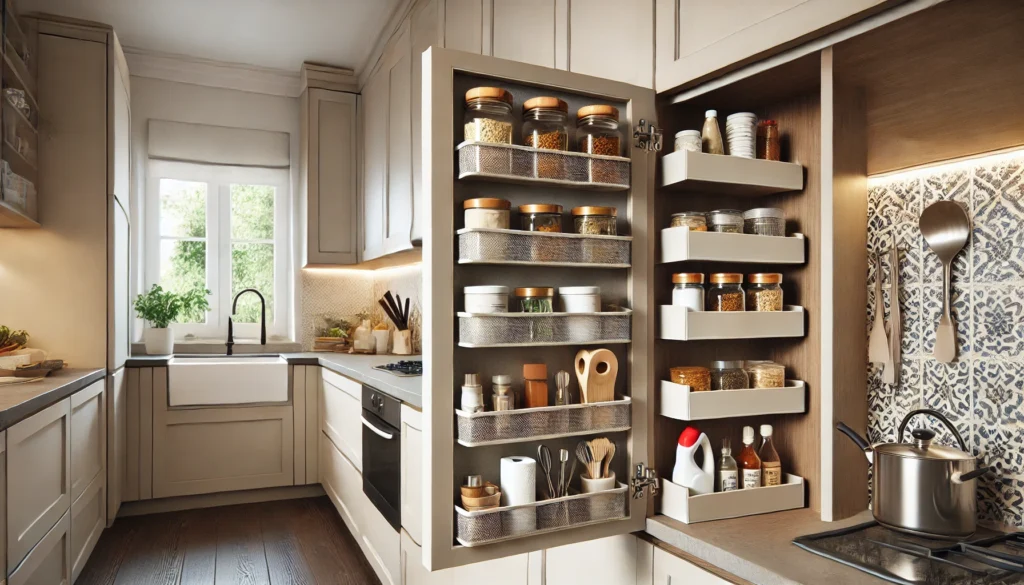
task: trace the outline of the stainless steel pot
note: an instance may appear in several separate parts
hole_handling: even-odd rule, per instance
[[[837,428],[853,440],[865,453],[869,462],[874,464],[872,511],[874,517],[880,524],[896,530],[914,534],[947,539],[959,539],[973,534],[976,529],[976,479],[987,472],[991,468],[978,468],[977,458],[968,452],[961,436],[952,424],[939,412],[929,409],[911,411],[902,421],[898,430],[897,441],[901,441],[909,421],[916,415],[927,414],[939,420],[956,439],[960,449],[931,444],[936,434],[929,429],[916,429],[912,431],[913,443],[890,443],[869,445],[867,441],[843,423],[838,423]]]

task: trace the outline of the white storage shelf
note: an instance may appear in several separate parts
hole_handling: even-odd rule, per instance
[[[631,403],[629,397],[620,397],[609,402],[518,409],[514,410],[471,413],[456,409],[458,444],[470,447],[541,440],[598,433],[605,433],[629,430],[631,425]]]
[[[622,311],[590,313],[459,313],[459,346],[468,348],[485,347],[515,347],[630,343],[632,311],[627,309]]]
[[[630,159],[625,157],[600,156],[566,151],[539,149],[524,146],[474,142],[463,142],[457,146],[459,162],[459,179],[472,179],[531,185],[543,184],[595,190],[620,191],[630,189]]]
[[[790,474],[785,474],[785,483],[777,486],[738,490],[699,495],[690,495],[688,488],[676,484],[666,479],[661,480],[661,494],[660,513],[688,524],[768,513],[805,507],[805,483],[803,478]]]
[[[458,231],[459,264],[496,264],[602,268],[630,268],[632,236],[593,236],[570,233],[551,233],[481,228],[465,228]]]
[[[802,306],[786,306],[783,311],[771,312],[742,311],[736,312],[702,311],[691,311],[682,306],[662,305],[660,311],[660,338],[667,340],[699,340],[803,337],[805,330],[805,313]]]
[[[804,381],[787,380],[785,388],[766,388],[738,390],[692,391],[690,387],[663,380],[660,387],[660,397],[659,414],[669,418],[685,421],[691,421],[777,414],[802,413],[806,411],[806,393]]]
[[[783,264],[803,264],[805,260],[805,237],[801,234],[797,233],[787,237],[763,236],[759,235],[692,231],[687,227],[663,228],[661,235],[661,263],[688,261],[710,261]]]
[[[758,196],[803,189],[803,168],[800,164],[687,151],[677,151],[662,157],[660,187],[689,192]]]

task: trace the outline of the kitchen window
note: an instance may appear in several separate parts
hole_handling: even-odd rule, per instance
[[[149,165],[146,208],[146,288],[156,284],[178,293],[203,286],[211,291],[209,313],[179,316],[180,323],[172,325],[176,338],[226,338],[228,318],[235,295],[246,288],[256,288],[266,299],[267,335],[287,336],[290,300],[287,273],[290,255],[288,229],[289,169],[226,166],[152,160]],[[240,299],[234,317],[236,339],[259,337],[260,305],[257,295],[247,294]]]

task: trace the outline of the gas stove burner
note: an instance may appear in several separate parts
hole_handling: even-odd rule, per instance
[[[406,377],[422,376],[423,372],[423,365],[422,361],[414,361],[404,360],[402,361],[379,365],[372,368],[387,372],[397,376]]]

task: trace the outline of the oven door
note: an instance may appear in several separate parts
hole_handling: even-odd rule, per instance
[[[362,431],[363,492],[396,531],[401,528],[400,501],[401,471],[401,443],[400,430],[390,425],[369,410],[363,409],[361,415]]]

